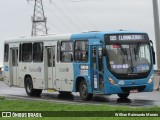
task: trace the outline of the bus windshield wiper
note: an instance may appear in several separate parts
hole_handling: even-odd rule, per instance
[[[137,56],[137,52],[136,48],[134,48],[134,52],[135,60],[137,60],[136,54]]]
[[[134,52],[135,60],[137,60],[137,55],[139,51],[140,42],[139,44],[138,42],[135,48],[134,47]]]
[[[131,67],[130,67],[133,74],[134,69],[133,71],[134,67],[133,66],[132,54],[131,49],[129,44],[129,47],[130,56],[131,60],[130,58],[131,62],[129,63],[131,63]]]
[[[121,44],[120,46],[120,51],[124,54],[122,55],[126,55],[127,59],[128,62],[128,54],[126,48],[123,48]]]

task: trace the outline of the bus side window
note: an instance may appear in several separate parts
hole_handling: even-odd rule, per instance
[[[42,62],[43,60],[43,43],[41,42],[36,42],[38,43],[34,43],[33,46],[33,62]]]
[[[7,44],[5,44],[4,49],[4,62],[8,62],[9,50],[9,45]]]
[[[60,57],[62,58],[60,58],[61,62],[72,62],[73,60],[73,42],[69,41],[69,42],[64,41],[66,42],[61,42],[61,53]]]
[[[15,56],[16,52],[14,48],[12,51],[12,66],[16,66],[16,59],[15,61],[16,57],[15,59],[16,54]]]
[[[55,47],[53,47],[53,52],[52,50],[53,56],[53,67],[55,67]]]
[[[22,62],[32,62],[32,43],[23,43],[22,46]]]
[[[84,41],[80,40],[82,41],[76,41],[75,44],[75,56],[74,54],[75,58],[75,61],[79,61],[86,62],[88,61],[88,41]]]
[[[21,62],[22,54],[21,56],[22,48],[20,43],[19,48],[19,62]]]
[[[51,59],[52,61],[51,56],[51,48],[48,48],[47,51],[48,63],[48,67],[52,67],[52,62]]]
[[[59,41],[57,43],[57,62],[61,61],[60,60],[60,45],[61,45]]]

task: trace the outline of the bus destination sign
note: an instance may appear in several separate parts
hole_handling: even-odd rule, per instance
[[[110,35],[109,37],[110,41],[123,40],[123,41],[128,40],[144,40],[144,35],[136,34],[127,34],[129,35],[124,34],[120,34],[118,35]]]

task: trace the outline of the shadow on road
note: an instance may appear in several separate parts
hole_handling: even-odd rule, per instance
[[[74,100],[74,95],[72,94],[58,94],[58,99],[65,100]]]
[[[118,98],[117,101],[117,103],[132,103],[131,99],[127,98],[123,99],[122,98]]]

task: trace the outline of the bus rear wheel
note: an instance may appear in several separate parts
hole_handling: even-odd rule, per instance
[[[79,90],[80,96],[82,100],[87,101],[91,100],[93,96],[93,94],[88,93],[87,85],[85,81],[86,80],[82,80],[80,83]]]
[[[121,94],[117,94],[120,98],[121,99],[125,99],[131,94],[129,93],[119,93]]]
[[[25,88],[27,95],[32,96],[41,96],[39,95],[43,92],[42,91],[41,89],[33,89],[33,85],[32,80],[30,77],[27,77],[25,81]]]

